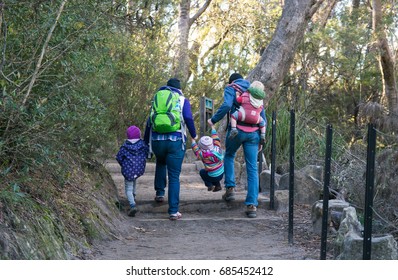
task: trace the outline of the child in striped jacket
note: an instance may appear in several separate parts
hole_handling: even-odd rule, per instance
[[[207,136],[201,137],[198,143],[192,138],[192,149],[198,159],[202,161],[204,165],[204,169],[201,169],[199,173],[209,191],[216,192],[222,190],[220,181],[222,180],[224,173],[224,165],[223,161],[224,157],[223,151],[221,147],[220,139],[214,126],[212,126],[211,137]]]

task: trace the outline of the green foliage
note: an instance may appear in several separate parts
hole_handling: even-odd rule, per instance
[[[6,203],[11,206],[20,203],[25,198],[26,194],[23,192],[21,192],[21,189],[17,182],[12,182],[11,185],[2,187],[0,191],[0,202],[2,202]]]
[[[328,123],[325,121],[315,122],[310,120],[306,115],[299,112],[295,112],[295,124],[294,128],[295,136],[294,158],[296,168],[301,168],[309,164],[317,164],[323,166],[326,148],[326,127]],[[266,113],[268,122],[266,143],[264,149],[266,155],[271,155],[272,123],[272,111],[276,111],[276,157],[278,165],[283,165],[289,163],[290,153],[291,121],[291,110],[285,107],[274,109],[274,104],[271,104]],[[346,143],[339,133],[334,133],[333,137],[332,152],[332,159],[337,160],[343,153],[340,147]]]
[[[343,134],[348,141],[352,136],[357,134],[360,127],[359,105],[370,100],[379,101],[381,96],[377,93],[382,92],[382,80],[376,53],[370,46],[371,32],[369,28],[369,15],[365,5],[360,5],[360,9],[352,11],[350,6],[345,3],[341,2],[336,5],[335,12],[325,25],[315,21],[311,25],[311,30],[307,32],[298,52],[290,74],[286,79],[281,92],[292,107],[314,119],[326,119],[344,132]]]
[[[99,1],[68,1],[45,51],[41,68],[31,93],[27,93],[28,84],[32,81],[32,72],[39,58],[40,50],[50,27],[54,22],[59,3],[51,2],[8,1],[3,12],[3,23],[7,23],[7,30],[0,43],[7,46],[1,69],[4,74],[1,78],[0,109],[0,166],[1,170],[29,172],[31,167],[52,166],[56,175],[61,166],[63,151],[76,152],[83,158],[91,155],[95,149],[99,148],[99,142],[106,143],[109,136],[109,117],[106,106],[106,96],[104,92],[109,93],[108,89],[104,91],[104,76],[109,64],[108,49],[104,46],[106,31],[110,27],[103,17],[110,4],[103,4]],[[26,105],[22,100],[27,97]]]

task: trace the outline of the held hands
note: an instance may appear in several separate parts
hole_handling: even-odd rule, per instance
[[[210,120],[212,119],[208,119],[208,121],[207,121],[209,125],[210,125],[212,130],[217,130],[215,128],[215,124],[212,124],[214,123]]]

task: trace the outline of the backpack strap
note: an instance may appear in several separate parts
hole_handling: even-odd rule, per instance
[[[182,95],[179,96],[181,110],[180,112],[181,116],[180,114],[181,129],[180,129],[182,136],[182,147],[184,151],[184,149],[187,135],[186,130],[186,126],[185,121],[183,115],[183,108],[185,101],[185,97]]]
[[[245,126],[250,127],[258,127],[261,125],[257,124],[251,124],[240,121],[237,121],[237,125]]]
[[[239,108],[234,101],[230,110],[227,114],[227,127],[226,125],[225,131],[227,131],[229,126],[230,126],[230,122],[231,116],[232,113],[239,109]],[[233,82],[232,83],[227,85],[228,86],[232,87],[233,89],[241,94],[243,94],[243,90],[240,87],[240,86]]]

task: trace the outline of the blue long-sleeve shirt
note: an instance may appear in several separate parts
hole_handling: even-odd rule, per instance
[[[236,99],[236,91],[231,85],[227,85],[224,90],[224,101],[217,111],[216,112],[212,117],[211,120],[213,124],[214,124],[220,121],[226,114],[230,112],[231,114],[235,112],[239,106],[239,104]],[[241,90],[243,92],[247,91],[250,86],[250,82],[244,79],[238,79],[233,82],[233,83],[238,86]],[[267,125],[267,120],[266,118],[264,109],[263,109],[260,114],[263,118],[265,122],[265,125]]]
[[[196,130],[189,100],[185,98],[182,110],[182,115],[187,128],[192,138],[196,138]],[[151,123],[150,118],[149,119],[148,117],[145,131],[144,138],[145,143],[149,144],[150,138],[151,127]],[[186,137],[181,135],[181,132],[178,131],[169,133],[162,134],[162,138],[167,137],[173,138]],[[158,89],[158,90],[162,90],[168,88],[182,96],[182,92],[178,89],[173,87],[167,86],[163,86]],[[159,133],[152,131],[152,137],[153,139],[157,139],[159,137],[160,133]]]

